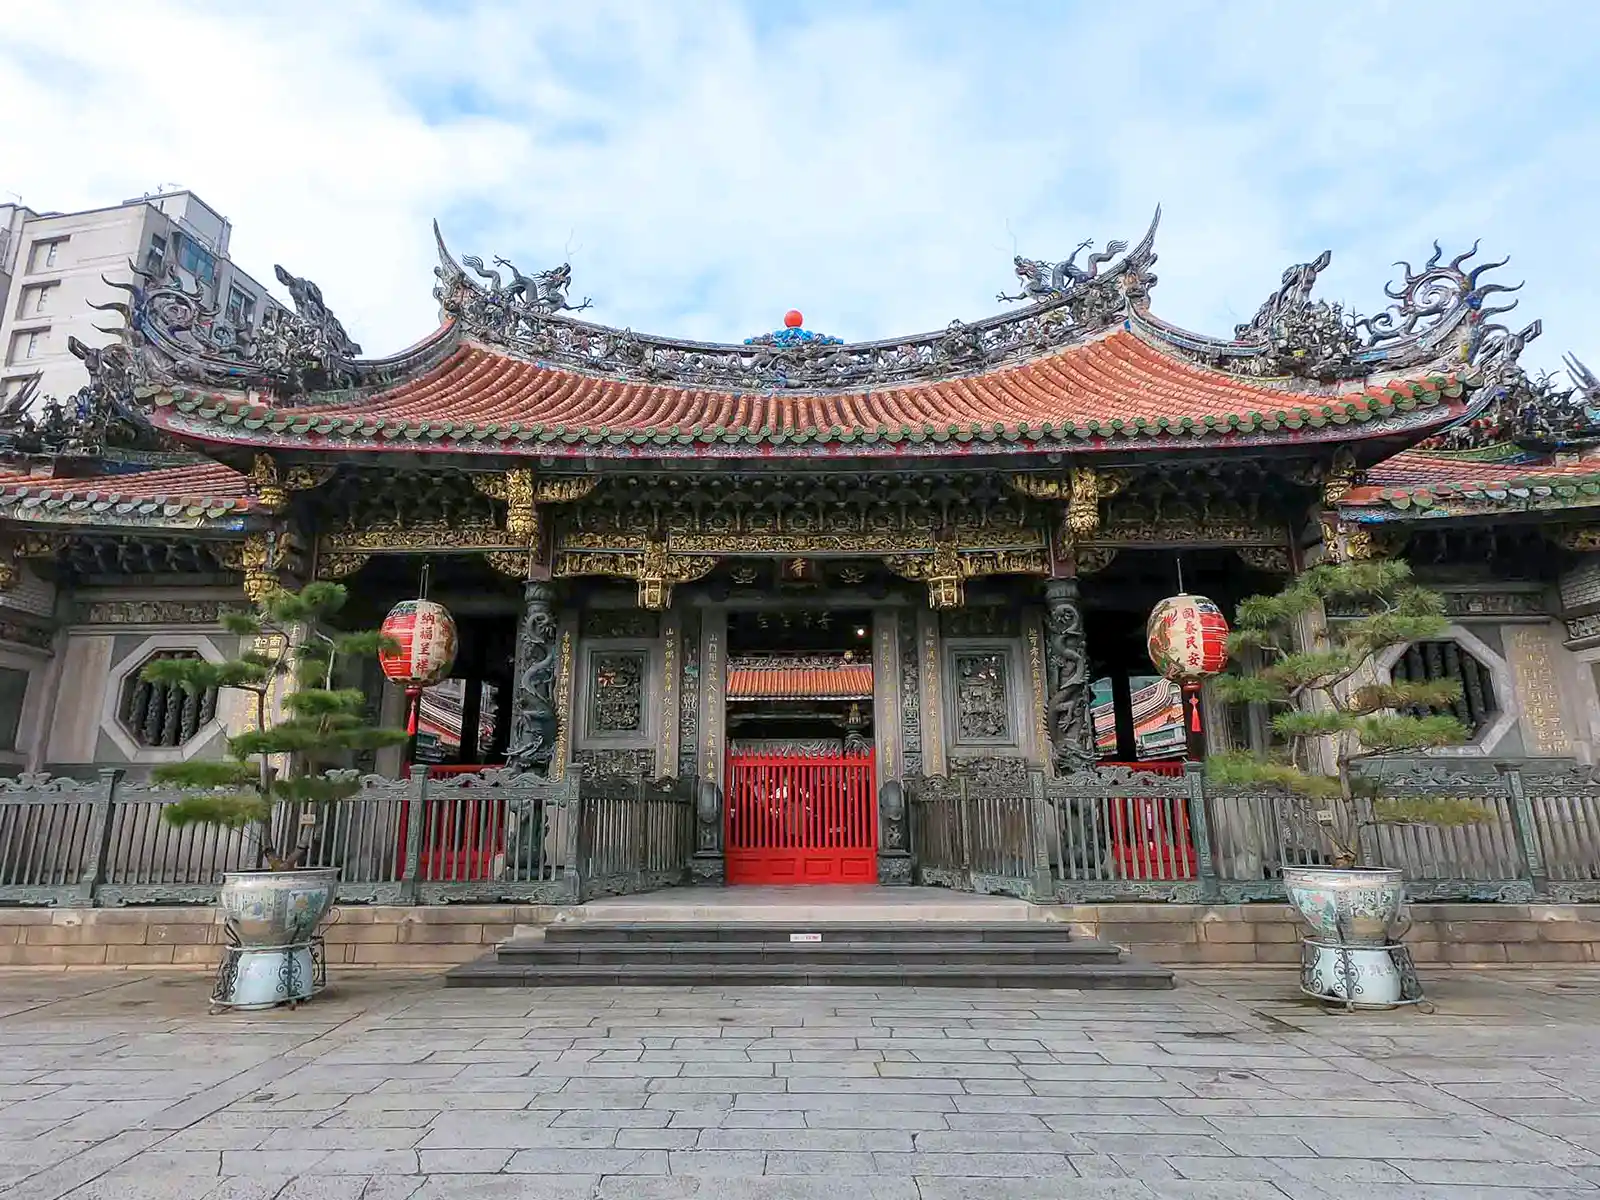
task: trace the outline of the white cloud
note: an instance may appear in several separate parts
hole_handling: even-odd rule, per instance
[[[0,122],[0,187],[41,208],[91,207],[180,180],[233,219],[235,258],[260,279],[278,262],[315,280],[369,353],[392,352],[433,328],[430,217],[439,216],[457,253],[502,254],[527,269],[572,258],[576,296],[593,295],[598,320],[658,332],[730,341],[772,328],[792,305],[817,329],[853,338],[905,333],[993,312],[1014,252],[1053,257],[1086,236],[1137,238],[1157,200],[1165,204],[1156,310],[1170,320],[1218,334],[1252,313],[1288,264],[1334,249],[1322,291],[1365,311],[1377,306],[1394,258],[1425,259],[1436,235],[1452,253],[1481,235],[1486,253],[1514,257],[1504,276],[1529,280],[1519,318],[1544,317],[1546,334],[1528,358],[1551,366],[1567,348],[1600,360],[1596,243],[1586,219],[1600,184],[1600,84],[1591,67],[1600,9],[1583,1],[1527,7],[1511,25],[1500,5],[1465,3],[1009,5],[749,6],[717,2],[451,5],[278,3],[268,15],[181,1],[34,3],[9,19],[0,55]]]

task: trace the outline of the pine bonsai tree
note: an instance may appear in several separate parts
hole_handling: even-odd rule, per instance
[[[166,764],[153,769],[153,779],[185,789],[187,795],[164,809],[164,819],[176,827],[200,824],[253,832],[261,861],[271,870],[291,870],[301,866],[312,843],[316,821],[293,820],[289,828],[274,834],[272,816],[277,802],[288,802],[309,815],[356,793],[360,785],[353,773],[327,773],[346,764],[348,753],[399,744],[407,738],[403,731],[377,728],[366,718],[363,692],[334,686],[336,670],[343,659],[372,656],[393,643],[378,632],[328,632],[323,623],[344,605],[347,592],[341,584],[313,583],[296,592],[272,591],[259,603],[257,612],[225,615],[224,628],[242,638],[268,638],[266,652],[253,648],[219,664],[193,658],[156,660],[145,667],[141,677],[154,684],[175,685],[194,696],[213,688],[241,690],[254,696],[255,727],[227,737],[228,759]],[[274,683],[292,674],[296,685],[282,700],[288,715],[273,721],[268,699]],[[291,755],[291,770],[280,776],[270,763],[273,755]]]
[[[1335,867],[1354,867],[1361,859],[1363,829],[1380,824],[1460,825],[1485,821],[1493,815],[1469,801],[1449,797],[1383,798],[1381,773],[1355,773],[1355,765],[1374,755],[1414,752],[1465,742],[1470,731],[1447,708],[1463,695],[1459,680],[1358,682],[1354,678],[1383,650],[1441,636],[1448,627],[1441,595],[1413,583],[1409,566],[1400,560],[1319,565],[1308,569],[1277,594],[1251,596],[1239,604],[1229,647],[1236,670],[1215,680],[1219,694],[1229,702],[1262,702],[1274,709],[1269,724],[1289,745],[1281,754],[1222,753],[1207,759],[1207,777],[1222,785],[1267,785],[1320,801],[1318,819],[1332,843]],[[1325,644],[1309,649],[1294,649],[1294,627],[1301,618],[1320,611],[1327,600],[1358,609],[1356,616],[1329,622]],[[1260,666],[1240,668],[1241,651],[1260,650]],[[1330,748],[1335,774],[1323,770]]]

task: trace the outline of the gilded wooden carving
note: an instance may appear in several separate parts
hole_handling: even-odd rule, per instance
[[[533,500],[539,503],[560,503],[576,501],[585,498],[594,491],[599,482],[598,477],[588,476],[541,478],[535,481]]]
[[[596,552],[590,553],[564,552],[557,554],[552,573],[556,577],[599,575],[633,579],[638,584],[638,605],[657,612],[669,606],[673,587],[677,584],[697,580],[710,573],[719,561],[716,556],[673,553],[664,539],[646,540],[641,552]]]
[[[524,579],[528,577],[531,568],[533,551],[525,550],[491,550],[484,552],[484,557],[491,567],[500,573],[514,579]]]
[[[1080,467],[1072,470],[1070,493],[1066,516],[1066,525],[1074,540],[1092,537],[1101,525],[1100,502],[1113,496],[1123,488],[1128,477],[1126,472],[1098,470],[1094,468]]]
[[[271,455],[262,453],[255,456],[248,476],[262,506],[272,513],[282,513],[288,507],[288,494],[282,482],[276,462]]]
[[[241,541],[227,545],[220,555],[224,567],[243,573],[243,588],[249,600],[259,603],[270,592],[281,587],[283,575],[301,567],[299,541],[291,529],[252,532]]]
[[[1344,499],[1354,485],[1357,473],[1353,452],[1348,448],[1341,448],[1335,455],[1322,483],[1322,499],[1325,506],[1331,509]]]
[[[371,560],[371,554],[364,552],[329,552],[320,553],[317,560],[317,578],[325,580],[338,580],[355,574]]]
[[[261,452],[254,457],[248,477],[262,506],[273,514],[280,514],[287,510],[289,502],[288,492],[312,490],[333,477],[335,467],[296,466],[283,470],[272,455]]]
[[[1067,499],[1071,494],[1071,482],[1069,478],[1055,475],[1019,474],[1011,477],[1010,486],[1019,493],[1036,499],[1051,500]]]
[[[1281,574],[1289,574],[1292,568],[1290,552],[1287,546],[1243,546],[1236,549],[1239,558],[1247,565],[1259,570]]]
[[[934,546],[933,554],[887,555],[884,560],[890,570],[904,578],[927,583],[930,607],[937,609],[958,608],[964,603],[964,584],[969,578],[1002,574],[1045,575],[1049,573],[1048,556],[1043,549],[962,551],[952,541],[941,541]]]

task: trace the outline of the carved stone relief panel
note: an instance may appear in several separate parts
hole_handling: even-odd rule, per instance
[[[636,779],[651,779],[654,775],[655,754],[651,749],[589,749],[575,750],[573,760],[581,778],[588,780],[607,778]]]
[[[578,748],[614,748],[654,746],[659,714],[659,645],[655,641],[631,640],[584,640],[580,646],[577,675],[578,690],[575,727]]]
[[[596,651],[590,656],[588,731],[591,737],[641,733],[644,726],[644,693],[648,659],[643,651]]]
[[[978,646],[952,647],[948,655],[952,717],[951,740],[956,745],[1008,745],[1017,742],[1012,700],[1012,663],[1009,648],[1001,645]]]

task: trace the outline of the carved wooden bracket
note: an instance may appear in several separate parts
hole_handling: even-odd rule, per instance
[[[665,610],[670,604],[672,590],[676,584],[698,580],[711,572],[720,560],[714,555],[677,554],[670,551],[664,540],[653,538],[646,542],[642,553],[608,551],[594,552],[564,551],[557,556],[552,575],[556,577],[599,575],[633,579],[638,583],[638,606],[653,611]]]
[[[248,476],[263,507],[273,514],[280,514],[287,510],[289,502],[289,492],[311,490],[326,482],[336,472],[334,467],[298,466],[290,467],[287,472],[282,471],[274,457],[266,453],[260,453],[255,456]]]
[[[1067,546],[1078,540],[1094,537],[1101,524],[1100,503],[1122,490],[1128,481],[1130,473],[1124,470],[1109,470],[1087,467],[1075,467],[1063,475],[1015,475],[1010,480],[1011,488],[1034,499],[1066,501],[1062,530],[1062,540]]]
[[[542,535],[540,505],[574,501],[589,495],[599,483],[596,477],[559,477],[539,480],[531,467],[517,467],[498,474],[474,474],[472,484],[480,493],[505,502],[507,506],[506,530],[510,540],[538,549]],[[520,577],[526,574],[527,565],[524,559],[524,566],[514,571],[499,562],[495,563],[496,569]]]
[[[1072,471],[1070,495],[1065,518],[1066,528],[1073,541],[1091,537],[1099,530],[1101,523],[1101,502],[1121,491],[1128,481],[1128,473],[1124,471],[1110,471],[1080,466]]]
[[[1592,526],[1581,526],[1552,529],[1546,535],[1557,544],[1567,549],[1582,553],[1592,552],[1600,549],[1600,527]]]
[[[1321,521],[1321,527],[1325,560],[1332,563],[1390,558],[1398,549],[1384,533],[1369,526],[1334,520],[1330,515]]]
[[[243,588],[247,597],[258,604],[270,592],[282,587],[284,577],[302,569],[304,556],[300,539],[294,530],[285,527],[251,533],[241,541],[229,545],[221,555],[222,564],[229,569],[243,573]]]
[[[937,610],[961,607],[964,603],[964,587],[966,580],[974,577],[1006,574],[1049,575],[1049,554],[1044,550],[960,550],[953,541],[943,540],[937,543],[931,555],[889,555],[883,560],[890,570],[904,578],[927,583],[930,607]]]

